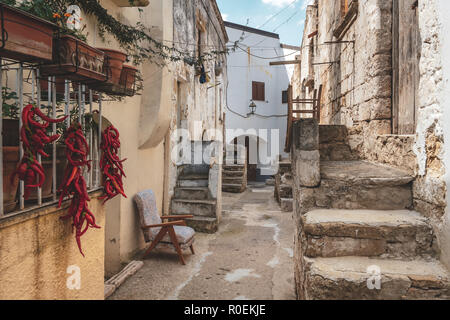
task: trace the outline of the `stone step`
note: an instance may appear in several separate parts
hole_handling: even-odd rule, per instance
[[[279,188],[279,196],[282,198],[288,198],[292,199],[293,197],[292,186],[290,185],[285,184],[281,184]]]
[[[186,222],[189,227],[193,228],[196,232],[207,233],[211,234],[217,232],[218,230],[218,220],[217,218],[207,217],[195,216],[194,218],[190,219],[186,219]]]
[[[222,172],[222,176],[225,177],[231,177],[229,178],[237,177],[241,178],[245,176],[245,171],[243,170],[234,170],[236,171],[230,170],[223,170]]]
[[[223,177],[222,179],[222,183],[225,184],[242,184],[244,177]]]
[[[427,258],[436,256],[436,243],[432,228],[425,217],[416,212],[407,210],[391,211],[361,210],[344,210],[331,209],[327,210],[312,210],[302,217],[303,229],[306,237],[305,248],[305,254],[309,257],[326,257],[359,256],[391,258],[413,258],[419,256]]]
[[[400,170],[385,166],[362,161],[341,161],[335,162],[329,161],[321,162],[321,184],[315,191],[316,206],[323,208],[350,209],[398,210],[412,208],[412,189],[411,182],[415,179],[410,175]]]
[[[172,199],[171,208],[171,213],[174,215],[184,215],[189,214],[197,216],[206,217],[216,217],[216,200],[204,200]]]
[[[235,164],[224,164],[223,166],[223,170],[228,171],[241,171],[245,170],[245,165]]]
[[[246,188],[245,185],[246,184],[227,184],[223,183],[222,186],[222,190],[223,192],[236,193],[240,193],[244,192]]]
[[[353,154],[348,144],[341,143],[334,144],[320,144],[320,155],[321,161],[349,161],[356,160],[357,157]]]
[[[208,174],[196,174],[190,173],[192,174],[183,174],[178,177],[179,180],[208,180],[209,178]]]
[[[280,203],[281,211],[286,212],[292,212],[293,210],[293,199],[291,198],[280,198]]]
[[[207,200],[209,197],[209,189],[206,187],[175,187],[174,197],[178,199],[182,199],[201,200]]]
[[[178,187],[185,188],[189,188],[193,187],[195,188],[208,187],[209,183],[209,181],[207,180],[178,180]]]
[[[375,259],[364,257],[340,257],[336,258],[305,258],[305,298],[315,300],[367,300],[434,299],[450,299],[450,275],[444,266],[439,261],[430,261],[416,260],[410,261]],[[381,279],[378,284],[377,279]]]

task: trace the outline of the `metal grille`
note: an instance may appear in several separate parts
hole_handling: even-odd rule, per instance
[[[53,117],[62,116],[62,114],[56,114],[59,107],[65,116],[78,111],[78,120],[82,125],[87,137],[90,149],[89,159],[92,163],[92,170],[84,173],[89,191],[95,191],[101,187],[101,176],[99,167],[102,118],[102,95],[97,92],[98,98],[94,101],[94,93],[84,85],[72,83],[68,80],[64,80],[64,96],[58,102],[55,77],[48,77],[47,100],[42,102],[40,81],[44,80],[39,76],[39,68],[35,65],[8,60],[0,58],[0,83],[2,87],[2,93],[0,97],[0,130],[2,134],[0,141],[0,164],[1,168],[0,183],[0,218],[33,210],[41,207],[56,204],[58,198],[57,141],[53,143],[50,157],[51,161],[52,183],[51,196],[43,198],[42,188],[37,188],[37,199],[29,202],[24,200],[24,182],[20,181],[16,198],[18,202],[13,212],[6,213],[4,206],[4,184],[11,184],[9,177],[4,176],[3,138],[4,134],[3,121],[3,87],[14,83],[17,97],[16,102],[18,106],[19,132],[22,125],[21,115],[25,104],[34,103],[46,113]],[[98,135],[95,135],[91,125],[86,132],[86,123],[85,119],[86,111],[91,115],[98,111]],[[19,157],[22,158],[24,152],[21,140],[19,146]],[[65,129],[70,125],[70,116],[64,123]],[[57,125],[53,124],[52,130],[53,134],[57,134]],[[38,154],[38,161],[42,164],[42,158]]]

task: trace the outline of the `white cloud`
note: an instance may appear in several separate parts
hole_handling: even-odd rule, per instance
[[[262,0],[263,3],[268,4],[279,7],[282,7],[291,3],[292,3],[293,0]]]
[[[227,21],[229,16],[228,14],[224,13],[222,13],[222,17],[224,21]]]

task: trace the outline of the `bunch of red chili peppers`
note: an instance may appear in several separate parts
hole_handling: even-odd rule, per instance
[[[91,168],[90,162],[87,158],[89,151],[89,147],[80,124],[74,122],[68,129],[65,134],[66,154],[68,161],[62,186],[60,192],[59,207],[61,207],[64,198],[68,196],[73,196],[67,215],[61,218],[64,219],[73,218],[73,226],[76,230],[76,240],[81,254],[84,256],[81,246],[81,237],[86,233],[89,228],[101,228],[96,224],[95,217],[88,207],[88,203],[90,200],[87,190],[87,186],[83,174],[83,167],[87,167],[89,172]]]
[[[120,146],[119,131],[112,125],[106,128],[102,134],[102,144],[101,142],[102,155],[100,161],[100,168],[103,173],[103,183],[105,192],[106,194],[100,199],[105,199],[106,202],[112,199],[120,194],[126,198],[127,197],[124,191],[122,178],[126,176],[123,167],[123,163],[127,159],[121,160],[118,156]]]
[[[24,155],[20,162],[18,167],[15,172],[11,175],[11,184],[17,174],[20,180],[24,181],[25,187],[24,198],[28,199],[33,188],[42,187],[45,180],[45,176],[43,167],[37,160],[37,155],[39,154],[48,159],[49,155],[44,150],[45,146],[54,142],[60,138],[59,134],[48,136],[46,131],[50,124],[63,122],[68,117],[64,117],[59,119],[52,119],[41,112],[35,105],[29,104],[22,111],[22,125],[20,133],[20,138],[23,144]],[[43,123],[36,119],[36,116],[41,119]]]

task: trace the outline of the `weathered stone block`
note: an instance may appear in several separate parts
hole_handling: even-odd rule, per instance
[[[313,119],[302,119],[294,123],[293,128],[293,139],[295,148],[299,150],[310,151],[319,150],[319,126],[317,120]]]
[[[300,186],[307,187],[315,187],[320,185],[321,176],[320,173],[320,153],[318,150],[314,151],[302,151],[304,150],[298,152],[298,160],[296,163],[296,172],[298,180]]]

